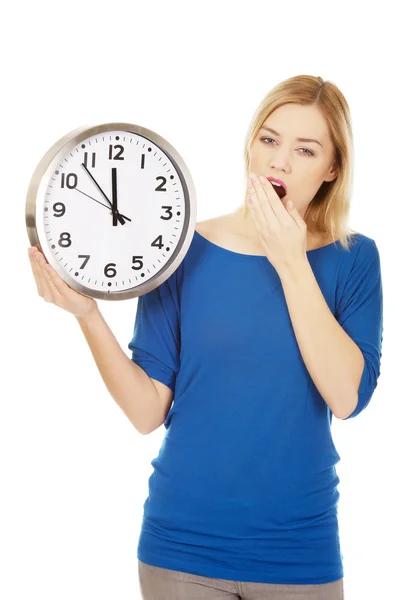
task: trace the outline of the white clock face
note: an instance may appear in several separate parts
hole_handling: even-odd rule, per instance
[[[180,240],[185,220],[184,189],[177,170],[168,155],[152,141],[138,134],[122,131],[106,131],[89,137],[68,151],[50,176],[42,205],[36,208],[43,212],[36,217],[43,220],[43,228],[49,249],[64,271],[81,285],[94,290],[116,292],[131,289],[145,282],[159,273],[170,260]]]

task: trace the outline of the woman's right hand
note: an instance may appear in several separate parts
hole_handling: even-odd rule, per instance
[[[79,319],[85,317],[90,313],[97,308],[97,302],[92,298],[84,295],[72,289],[58,274],[47,261],[39,245],[28,248],[28,252],[33,273],[36,282],[38,293],[46,302],[50,302],[69,312]]]

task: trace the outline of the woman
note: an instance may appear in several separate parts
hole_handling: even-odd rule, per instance
[[[40,294],[76,315],[108,389],[138,429],[147,434],[163,424],[167,430],[158,457],[153,460],[138,549],[139,582],[144,600],[167,598],[198,599],[299,599],[342,600],[343,596],[343,570],[337,514],[339,478],[334,467],[340,459],[331,437],[332,414],[341,419],[354,418],[368,405],[379,378],[382,336],[382,288],[378,248],[372,239],[347,228],[352,174],[352,136],[349,111],[345,98],[333,84],[312,76],[297,76],[276,85],[259,106],[248,131],[245,149],[245,172],[281,180],[285,195],[269,182],[254,181],[240,210],[198,224],[186,256],[174,273],[157,288],[139,298],[133,338],[129,344],[133,361],[129,361],[100,315],[95,302],[70,290],[40,255],[32,264]],[[141,393],[132,400],[134,383]],[[114,365],[115,379],[105,365]]]

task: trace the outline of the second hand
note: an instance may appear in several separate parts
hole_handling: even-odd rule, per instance
[[[111,209],[113,209],[113,205],[112,204],[105,193],[104,192],[101,187],[86,167],[84,163],[81,163],[81,165],[86,171],[96,186],[100,191],[103,195],[109,204]],[[125,218],[130,221],[132,220],[126,217],[124,217],[117,212],[117,217],[119,221],[123,226],[124,222],[124,218]]]

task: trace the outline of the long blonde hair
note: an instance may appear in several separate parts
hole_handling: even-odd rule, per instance
[[[303,218],[307,226],[307,230],[312,234],[330,234],[332,240],[337,240],[348,251],[353,237],[358,233],[348,226],[351,193],[353,184],[353,167],[354,163],[353,144],[353,136],[349,106],[342,92],[331,82],[325,81],[321,78],[308,75],[299,75],[285,80],[274,87],[260,103],[250,123],[245,141],[244,156],[244,176],[245,196],[243,204],[236,212],[243,211],[245,218],[249,210],[246,199],[247,179],[249,175],[250,153],[251,146],[257,135],[261,126],[269,115],[277,108],[288,103],[317,106],[325,117],[335,151],[335,161],[339,169],[337,177],[331,182],[324,181],[307,208]]]

